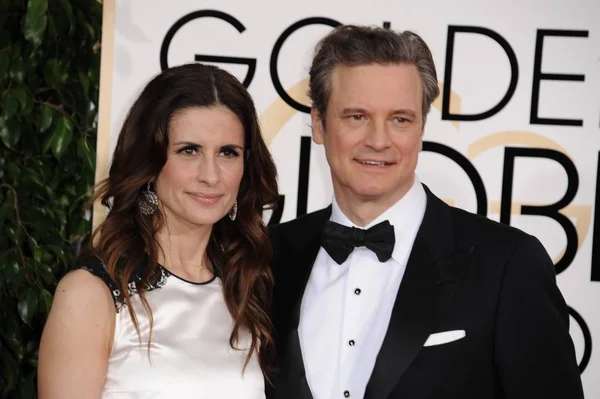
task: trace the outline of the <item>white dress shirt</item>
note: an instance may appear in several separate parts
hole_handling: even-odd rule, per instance
[[[319,251],[302,300],[299,330],[300,343],[308,384],[315,399],[348,398],[363,398],[389,324],[394,303],[417,232],[424,216],[427,198],[421,183],[415,178],[414,184],[403,198],[364,228],[367,229],[387,219],[393,225],[396,241],[391,260],[381,263],[372,251],[364,247],[356,248],[342,265],[338,265],[322,247]],[[343,214],[334,198],[330,220],[343,225],[357,227]]]

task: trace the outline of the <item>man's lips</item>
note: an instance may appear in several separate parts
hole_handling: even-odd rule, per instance
[[[384,167],[393,165],[395,162],[384,160],[370,159],[366,158],[362,159],[358,158],[353,159],[358,163],[362,165],[380,167]]]

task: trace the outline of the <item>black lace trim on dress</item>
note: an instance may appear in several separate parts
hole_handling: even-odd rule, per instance
[[[114,302],[116,312],[118,313],[126,304],[125,300],[121,296],[121,292],[116,283],[111,278],[108,272],[106,264],[96,257],[88,258],[77,267],[79,268],[87,271],[99,278],[106,284],[110,291]],[[163,287],[171,273],[163,267],[159,265],[157,269],[157,276],[151,280],[156,282],[147,286],[145,290],[147,292]],[[140,285],[141,278],[137,270],[133,273],[128,286],[128,294],[131,296],[138,293],[136,283]]]

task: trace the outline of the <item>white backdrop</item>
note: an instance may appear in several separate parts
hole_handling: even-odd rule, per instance
[[[420,179],[447,202],[518,227],[538,237],[557,264],[558,284],[572,310],[571,329],[587,398],[600,398],[600,355],[592,345],[600,339],[600,285],[600,214],[596,223],[594,209],[600,205],[600,193],[598,189],[600,145],[600,2],[593,0],[514,0],[498,2],[475,0],[433,0],[425,2],[412,0],[334,0],[330,1],[224,0],[104,0],[104,18],[97,179],[104,178],[124,115],[146,82],[164,67],[201,60],[224,67],[246,83],[256,103],[265,135],[277,164],[281,194],[285,197],[282,215],[268,216],[283,221],[328,205],[331,199],[330,177],[322,148],[311,143],[306,92],[309,65],[314,44],[338,22],[388,26],[397,30],[414,30],[426,40],[433,52],[442,91],[429,116],[425,134],[426,145],[417,170]],[[594,234],[598,253],[593,258]],[[102,213],[95,212],[95,223]],[[535,207],[558,204],[548,208]]]

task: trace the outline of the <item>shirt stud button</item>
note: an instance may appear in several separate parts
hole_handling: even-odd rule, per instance
[[[353,340],[351,340],[348,342],[349,346],[354,346],[355,345],[355,341]]]
[[[355,295],[357,295],[357,296],[361,294],[361,289],[357,288],[354,290]]]
[[[345,392],[344,390],[344,396],[345,398],[349,398],[350,397],[350,393],[347,389]]]

